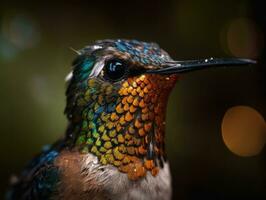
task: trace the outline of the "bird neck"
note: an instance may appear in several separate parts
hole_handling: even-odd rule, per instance
[[[149,170],[155,176],[158,172],[160,167],[163,167],[163,163],[166,157],[164,144],[165,128],[165,120],[167,100],[170,90],[166,90],[160,93],[154,91],[151,83],[144,84],[143,80],[139,85],[137,81],[131,83],[130,81],[125,83],[117,93],[114,94],[111,87],[102,88],[99,93],[95,93],[94,87],[88,87],[88,91],[83,94],[87,94],[78,101],[83,110],[77,111],[77,116],[73,116],[67,132],[67,143],[73,147],[78,149],[83,153],[91,153],[97,156],[100,163],[104,165],[109,164],[116,166],[122,172],[127,173],[130,179],[135,180],[145,176]],[[91,86],[95,86],[95,82],[91,81]]]

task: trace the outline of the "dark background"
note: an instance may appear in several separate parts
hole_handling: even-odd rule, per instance
[[[185,75],[176,86],[170,98],[167,120],[167,150],[173,177],[173,199],[266,199],[266,149],[254,157],[240,157],[229,151],[222,140],[220,127],[223,116],[228,108],[238,105],[246,105],[254,108],[266,119],[265,40],[266,17],[263,1],[248,0],[236,1],[229,0],[215,1],[211,0],[141,1],[93,1],[77,0],[60,2],[44,1],[38,3],[18,1],[1,1],[0,6],[0,126],[1,133],[0,146],[0,198],[2,198],[11,174],[16,173],[46,144],[51,143],[64,134],[66,120],[63,114],[65,104],[64,89],[65,91],[64,77],[70,70],[70,65],[75,55],[69,48],[79,49],[99,39],[112,38],[124,38],[158,42],[176,60],[211,57],[245,57],[259,60],[259,65],[251,67],[241,68],[209,69]]]

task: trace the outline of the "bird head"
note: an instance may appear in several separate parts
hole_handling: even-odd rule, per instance
[[[91,153],[97,156],[100,162],[105,165],[108,164],[115,166],[122,172],[127,173],[130,179],[135,180],[145,176],[149,172],[155,176],[163,165],[166,158],[164,146],[165,122],[166,109],[168,97],[178,78],[182,73],[214,66],[237,65],[244,65],[252,63],[254,61],[243,59],[210,59],[183,61],[175,61],[163,50],[156,43],[149,43],[132,40],[108,40],[98,41],[94,44],[76,52],[79,54],[73,63],[73,70],[68,78],[67,99],[66,113],[70,124],[67,135],[68,141],[74,148],[78,148],[82,153]]]

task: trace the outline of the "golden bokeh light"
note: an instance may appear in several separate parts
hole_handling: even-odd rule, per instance
[[[259,56],[263,48],[263,45],[264,37],[261,30],[253,20],[246,18],[237,18],[233,20],[224,28],[224,29],[221,33],[221,40],[223,48],[231,54],[237,57],[246,57],[255,59]]]
[[[223,118],[221,129],[222,129],[222,137],[225,144],[230,151],[239,156],[254,156],[259,154],[263,148],[265,144],[266,140],[266,124],[264,119],[260,113],[254,109],[250,107],[246,106],[236,106],[227,110]]]

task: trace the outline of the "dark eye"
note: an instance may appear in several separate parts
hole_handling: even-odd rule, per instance
[[[128,68],[126,61],[119,59],[112,59],[107,61],[106,60],[104,72],[104,77],[109,80],[114,81],[118,81],[120,80],[126,75]]]

